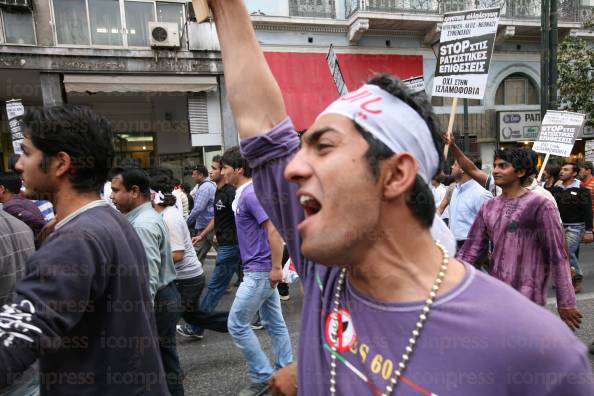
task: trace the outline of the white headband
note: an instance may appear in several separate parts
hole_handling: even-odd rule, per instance
[[[395,153],[408,152],[414,156],[417,162],[419,174],[428,185],[438,169],[439,163],[439,157],[430,131],[426,123],[415,110],[398,98],[377,86],[366,84],[357,90],[339,98],[325,109],[317,118],[330,113],[344,116],[352,120],[381,141]]]
[[[155,204],[159,204],[164,202],[164,194],[160,191],[157,192],[151,189],[150,188],[150,192],[155,195],[154,196],[153,201]]]

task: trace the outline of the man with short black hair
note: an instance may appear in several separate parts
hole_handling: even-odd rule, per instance
[[[272,381],[273,393],[315,395],[416,394],[452,394],[452,384],[443,373],[488,373],[483,381],[456,381],[456,396],[517,394],[535,396],[566,394],[589,396],[594,393],[593,377],[584,346],[559,319],[497,280],[449,257],[445,248],[435,243],[429,229],[435,221],[435,205],[428,184],[440,167],[443,155],[437,119],[425,97],[414,96],[402,82],[390,75],[380,75],[329,105],[299,140],[285,107],[283,97],[258,42],[243,0],[210,0],[221,46],[229,100],[240,136],[242,155],[253,169],[253,184],[259,200],[284,239],[304,289],[297,365],[277,372]],[[561,373],[552,381],[516,381],[508,373],[522,373],[538,379],[550,373]],[[481,343],[441,343],[434,340],[471,339],[480,334]],[[533,342],[501,346],[501,338]]]
[[[221,174],[222,164],[220,155],[215,155],[212,160],[211,169],[209,173],[210,178],[217,186],[214,202],[214,216],[205,229],[192,239],[193,244],[199,243],[213,231],[216,237],[218,249],[214,270],[208,283],[207,291],[200,305],[200,310],[207,313],[213,311],[224,294],[234,274],[238,272],[241,266],[241,259],[234,214],[232,208],[232,203],[235,197],[236,188],[228,183]],[[202,338],[203,330],[198,326],[187,324],[177,326],[177,331],[181,336],[196,338]]]
[[[194,205],[187,220],[187,223],[193,236],[198,235],[204,231],[214,216],[214,199],[216,191],[216,185],[208,177],[208,169],[203,165],[197,165],[192,172],[192,177],[197,184],[192,190],[190,194],[192,196]],[[217,245],[214,241],[214,231],[210,230],[196,245],[198,259],[203,263],[209,250],[213,247],[217,249]]]
[[[574,273],[573,280],[574,288],[576,293],[581,292],[583,276],[577,253],[581,242],[590,243],[594,240],[592,233],[593,223],[593,219],[592,196],[590,190],[582,186],[579,180],[576,180],[579,170],[577,164],[571,162],[567,162],[562,165],[559,175],[561,183],[556,184],[551,191],[556,200],[565,232],[567,247],[569,255],[569,262]]]
[[[452,174],[455,178],[456,184],[449,202],[449,226],[457,242],[458,249],[462,247],[467,238],[468,233],[483,203],[492,198],[492,194],[484,188],[460,167],[459,163],[456,160],[452,166]]]
[[[531,191],[524,186],[532,173],[533,164],[528,151],[518,148],[497,150],[494,157],[493,176],[495,184],[502,189],[502,195],[486,202],[481,208],[468,235],[468,239],[456,256],[460,260],[473,264],[491,243],[492,247],[489,274],[506,283],[534,302],[542,306],[546,305],[548,282],[551,272],[556,286],[558,313],[571,329],[578,329],[581,322],[581,314],[577,308],[575,295],[572,289],[568,258],[565,250],[563,233],[559,219],[559,213],[554,204],[541,195]]]
[[[14,216],[29,226],[35,235],[39,233],[45,224],[45,220],[38,207],[30,200],[25,198],[20,195],[22,183],[20,175],[14,174],[0,174],[0,202],[4,211]]]
[[[113,135],[109,123],[87,108],[67,105],[27,110],[22,153],[15,167],[22,175],[28,197],[52,192],[58,221],[53,232],[27,261],[27,274],[16,286],[16,301],[0,308],[0,388],[10,383],[17,373],[22,372],[39,357],[42,395],[97,395],[114,396],[139,394],[161,396],[167,392],[162,363],[160,358],[148,284],[148,267],[142,243],[127,220],[100,199],[99,192],[106,178],[113,159]],[[135,381],[121,381],[129,376]],[[136,309],[122,309],[131,306]]]
[[[151,203],[150,180],[146,172],[139,168],[118,168],[113,171],[113,176],[111,180],[111,200],[118,210],[127,216],[139,237],[143,245],[148,262],[150,294],[154,302],[154,309],[161,356],[165,370],[169,392],[173,396],[184,396],[183,376],[176,348],[176,337],[175,327],[181,313],[181,299],[174,282],[176,277],[168,231],[162,218],[153,208]]]
[[[251,176],[251,169],[245,159],[241,157],[238,146],[225,151],[221,160],[222,168],[221,174],[227,182],[236,188],[235,197],[231,205],[235,218],[239,248],[244,269],[244,280],[239,286],[229,314],[228,325],[230,334],[234,342],[242,351],[247,362],[251,385],[240,392],[238,396],[258,396],[264,394],[268,388],[268,382],[275,369],[285,367],[293,361],[290,337],[284,320],[277,286],[282,280],[282,266],[283,242],[278,232],[268,217],[255,194]],[[258,311],[262,322],[271,339],[275,365],[273,369],[270,363],[251,327],[251,322]]]

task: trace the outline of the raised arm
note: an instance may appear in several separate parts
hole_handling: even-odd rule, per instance
[[[456,159],[460,168],[483,187],[486,188],[486,184],[488,179],[488,175],[476,166],[464,153],[455,143],[455,140],[452,138],[444,138],[449,146],[452,153]]]
[[[286,112],[281,91],[274,78],[258,42],[249,16],[243,0],[209,0],[209,4],[214,14],[221,50],[224,67],[228,98],[241,139],[265,133],[286,117]]]

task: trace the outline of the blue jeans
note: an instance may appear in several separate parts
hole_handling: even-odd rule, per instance
[[[585,224],[563,224],[564,227],[569,258],[570,266],[574,268],[577,272],[576,279],[583,279],[583,273],[578,260],[577,253],[585,232]]]
[[[217,305],[227,289],[232,278],[241,264],[241,259],[239,245],[225,245],[219,247],[216,259],[214,271],[209,281],[206,294],[203,299],[201,305],[201,310],[205,312],[212,312]]]
[[[179,318],[181,310],[181,301],[180,296],[173,282],[156,292],[154,307],[157,331],[159,339],[159,344],[161,356],[167,381],[168,388],[171,396],[184,396],[183,380],[183,376],[176,348],[176,324]]]
[[[192,325],[199,325],[210,330],[221,332],[228,332],[227,328],[228,312],[212,312],[206,313],[199,309],[200,297],[205,284],[205,274],[199,276],[187,279],[177,279],[175,282],[176,287],[180,294],[182,307],[182,316],[185,321]]]
[[[280,299],[277,289],[271,287],[268,277],[268,272],[245,272],[243,281],[240,285],[230,311],[228,323],[229,332],[236,346],[241,349],[247,362],[250,380],[254,383],[261,383],[270,379],[274,371],[256,336],[250,326],[255,314],[259,310],[262,324],[271,338],[272,349],[275,361],[275,368],[280,369],[293,361],[290,337],[282,313]]]

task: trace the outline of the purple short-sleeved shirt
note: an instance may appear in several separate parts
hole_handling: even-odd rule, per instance
[[[262,224],[269,218],[259,201],[254,191],[254,186],[250,183],[241,193],[235,213],[235,220],[244,273],[245,272],[270,272],[272,267],[270,246],[267,233]]]
[[[400,396],[437,395],[476,396],[520,395],[525,396],[561,395],[585,396],[594,394],[593,378],[585,347],[558,318],[530,301],[505,284],[466,265],[466,276],[457,287],[436,299],[396,393]],[[299,395],[321,395],[330,393],[330,359],[326,323],[332,304],[340,268],[313,263],[301,255],[297,225],[305,216],[296,196],[297,186],[284,181],[283,170],[299,148],[299,141],[291,121],[287,119],[268,133],[242,141],[242,151],[254,169],[254,185],[260,201],[286,241],[291,256],[302,279],[305,297],[302,313],[298,354]],[[347,281],[340,304],[350,312],[349,327],[354,330],[354,342],[337,356],[337,377],[336,390],[338,395],[370,395],[381,394],[393,373],[424,303],[388,304],[375,301],[355,291]]]

